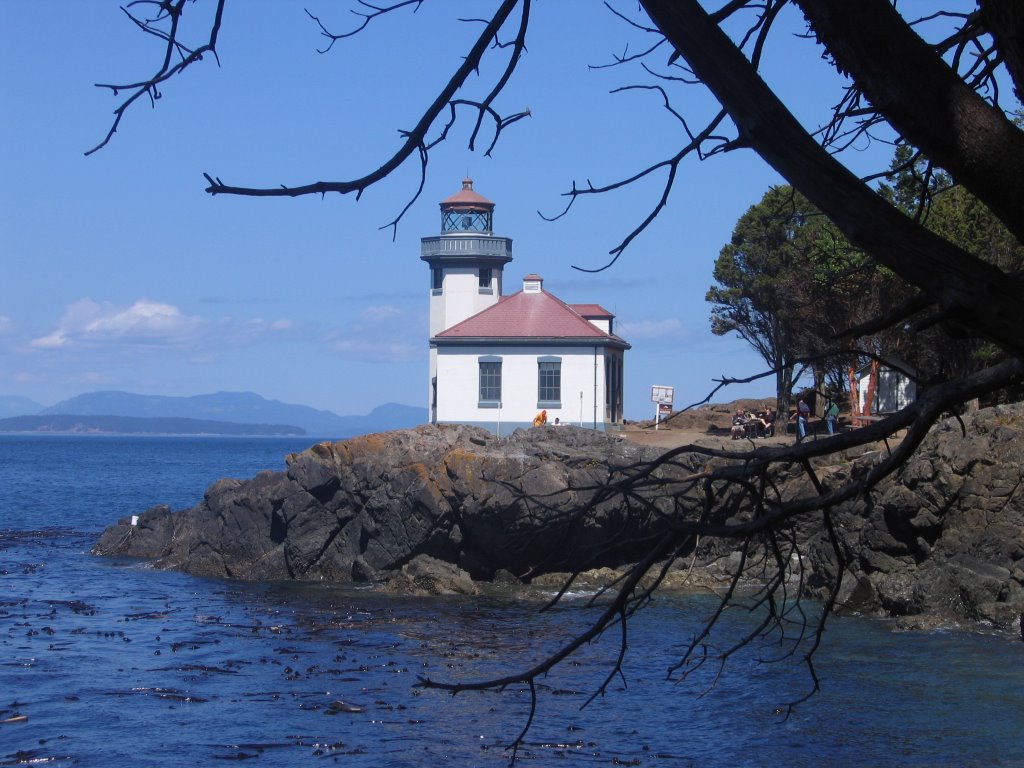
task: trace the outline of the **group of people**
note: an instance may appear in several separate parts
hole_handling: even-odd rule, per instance
[[[775,414],[772,408],[769,404],[762,410],[752,414],[743,408],[738,409],[732,420],[731,435],[732,439],[751,438],[764,438],[773,436],[774,432]]]
[[[774,433],[775,414],[770,406],[766,406],[763,410],[753,414],[742,408],[738,408],[732,420],[731,433],[732,439],[772,437]],[[796,421],[797,442],[802,441],[807,435],[811,409],[805,399],[800,399],[789,421]],[[839,410],[838,405],[831,401],[824,418],[830,436],[834,434]]]
[[[810,405],[803,399],[799,399],[795,413],[791,418],[796,420],[797,432],[797,442],[801,441],[806,437],[811,413]],[[828,405],[823,415],[823,420],[826,425],[828,435],[832,437],[836,432],[840,408],[836,401],[830,400]]]
[[[797,411],[792,417],[797,420],[797,443],[807,436],[807,425],[811,417],[811,409],[806,400],[801,399],[797,404]],[[828,405],[822,418],[829,436],[834,435],[839,425],[839,403],[829,398]]]
[[[547,411],[543,410],[536,414],[532,422],[534,427],[544,426],[548,424]],[[561,426],[560,418],[555,417],[553,424],[555,426]]]

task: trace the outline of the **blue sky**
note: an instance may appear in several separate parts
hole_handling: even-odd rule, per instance
[[[682,142],[678,125],[652,91],[609,92],[648,79],[636,68],[589,69],[644,44],[644,37],[595,2],[536,2],[528,53],[497,107],[508,113],[530,108],[532,116],[507,129],[491,159],[466,148],[470,121],[461,122],[450,141],[432,153],[424,192],[393,234],[380,228],[399,212],[417,185],[416,168],[404,169],[357,200],[351,196],[262,199],[206,195],[204,171],[228,183],[262,186],[351,178],[373,169],[398,147],[397,129],[411,127],[455,67],[478,27],[457,21],[456,3],[439,3],[383,21],[321,56],[318,29],[297,4],[256,0],[229,3],[218,48],[221,64],[206,60],[166,86],[155,110],[141,102],[129,112],[110,145],[90,157],[83,154],[105,135],[118,100],[92,84],[135,80],[154,69],[161,51],[128,23],[115,2],[7,0],[0,32],[0,329],[0,395],[22,395],[48,405],[83,392],[106,389],[172,396],[243,390],[346,414],[365,413],[382,402],[426,405],[428,268],[419,258],[419,238],[440,231],[437,203],[457,190],[468,172],[479,192],[496,202],[495,232],[513,238],[515,259],[506,269],[506,293],[531,271],[543,275],[546,289],[569,303],[599,303],[617,315],[617,331],[633,345],[626,362],[626,416],[649,419],[651,385],[674,385],[678,405],[703,398],[718,375],[748,376],[764,366],[743,341],[712,336],[705,299],[714,260],[740,215],[780,178],[750,151],[686,163],[665,211],[608,271],[588,275],[572,266],[595,268],[658,200],[663,175],[612,195],[578,201],[568,216],[551,224],[537,215],[559,212],[570,185],[613,182],[673,153]],[[840,94],[841,83],[811,42],[790,37],[768,50],[768,76],[800,118],[815,127]],[[716,107],[699,88],[678,94],[674,105],[696,124]],[[305,6],[335,29],[351,24],[343,3],[312,0]],[[768,380],[719,394],[718,400],[771,394]],[[889,149],[874,147],[853,153],[854,162],[885,162]],[[486,67],[467,95],[480,96],[493,82]]]

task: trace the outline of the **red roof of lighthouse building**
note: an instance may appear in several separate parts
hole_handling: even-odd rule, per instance
[[[586,319],[572,307],[549,293],[541,291],[528,293],[521,291],[515,294],[501,298],[496,304],[439,333],[435,338],[439,341],[450,341],[475,339],[492,341],[500,339],[521,341],[532,338],[540,340],[578,340],[582,343],[604,342],[628,348],[628,344],[617,336],[605,332]],[[589,308],[598,305],[580,305]]]
[[[612,318],[615,316],[612,313],[597,304],[571,304],[570,307],[579,314],[586,318]]]

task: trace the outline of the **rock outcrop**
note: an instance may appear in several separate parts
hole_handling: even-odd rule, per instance
[[[617,565],[638,558],[645,548],[641,537],[656,527],[652,519],[597,496],[614,467],[626,467],[652,458],[657,453],[621,438],[571,426],[517,431],[512,437],[497,439],[484,430],[462,426],[424,426],[416,429],[369,435],[335,443],[323,443],[288,457],[286,472],[264,472],[247,481],[220,480],[208,489],[200,505],[179,513],[159,505],[139,515],[135,526],[126,518],[104,532],[94,551],[100,554],[137,556],[157,560],[159,567],[179,569],[198,575],[248,580],[300,579],[342,581],[382,581],[421,554],[457,565],[477,579],[489,580],[501,569],[524,579],[538,573]],[[695,471],[703,461],[694,455],[678,471]],[[581,515],[579,507],[591,499],[594,506]]]
[[[849,571],[841,597],[849,608],[903,617],[908,627],[939,622],[980,622],[1003,629],[1019,629],[1024,606],[1024,404],[984,409],[964,418],[963,428],[954,418],[935,426],[921,447],[900,471],[880,485],[871,497],[844,506],[838,513],[838,529]],[[812,539],[809,564],[819,577],[831,578],[835,571],[834,558],[820,531]]]
[[[288,457],[286,472],[264,472],[247,481],[222,480],[210,487],[199,505],[179,513],[161,505],[107,528],[95,548],[97,554],[134,556],[199,575],[251,580],[391,581],[392,589],[434,594],[471,591],[457,568],[478,580],[513,577],[528,581],[552,573],[622,566],[642,557],[651,539],[672,517],[700,511],[700,493],[668,500],[652,487],[645,504],[628,505],[604,489],[624,472],[660,453],[618,437],[572,427],[521,430],[505,439],[465,426],[427,426],[318,445]],[[834,510],[846,568],[840,600],[849,609],[908,617],[907,623],[978,621],[1017,631],[1024,606],[1024,405],[988,408],[966,419],[964,435],[956,419],[937,425],[911,460],[867,497]],[[797,522],[807,595],[822,597],[836,577],[836,558],[817,517]],[[691,583],[712,584],[738,562],[728,542],[701,541]],[[862,471],[881,456],[882,445],[821,460],[815,470],[832,485]],[[707,457],[683,453],[672,466],[659,469],[659,480],[703,470]],[[777,480],[785,495],[806,492],[807,481],[796,468],[782,468]]]

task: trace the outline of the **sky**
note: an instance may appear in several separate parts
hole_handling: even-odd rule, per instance
[[[703,399],[721,376],[746,377],[766,367],[743,340],[711,335],[706,294],[715,259],[742,213],[782,179],[750,150],[684,163],[666,209],[608,270],[586,273],[609,262],[608,252],[648,215],[660,196],[664,173],[619,192],[578,200],[568,215],[552,223],[540,217],[560,212],[571,185],[612,183],[672,155],[684,141],[680,125],[652,90],[611,91],[651,80],[638,67],[596,67],[649,41],[597,2],[538,0],[533,7],[527,54],[496,107],[508,114],[529,108],[531,116],[507,128],[491,156],[467,149],[472,120],[461,119],[448,140],[431,153],[424,190],[393,232],[389,228],[419,184],[418,164],[402,169],[360,197],[250,198],[206,195],[203,172],[237,185],[276,186],[361,177],[387,159],[454,70],[480,26],[457,20],[460,4],[443,1],[381,20],[322,55],[323,38],[303,6],[333,29],[352,29],[354,19],[345,3],[311,0],[304,5],[263,0],[228,3],[218,46],[219,64],[211,56],[165,86],[155,108],[138,101],[106,148],[84,156],[106,133],[120,99],[93,84],[133,82],[156,69],[162,48],[134,28],[114,1],[7,0],[0,38],[0,395],[24,396],[46,405],[98,389],[183,397],[221,391],[253,391],[267,398],[357,415],[388,402],[427,406],[429,269],[419,258],[419,238],[440,233],[439,202],[457,191],[468,173],[477,191],[495,202],[494,233],[512,238],[514,261],[505,268],[505,293],[519,288],[523,275],[538,272],[549,291],[568,303],[599,303],[616,315],[616,331],[627,340],[625,416],[650,419],[652,385],[675,386],[676,407]],[[806,126],[816,127],[841,95],[842,83],[811,41],[780,34],[766,52],[766,77]],[[672,105],[697,127],[717,106],[701,88],[675,92]],[[771,378],[719,392],[715,401],[774,396]],[[470,81],[466,98],[481,97],[494,82],[498,58]],[[853,162],[877,162],[880,147],[855,151]],[[186,20],[200,18],[208,0],[186,7]]]

